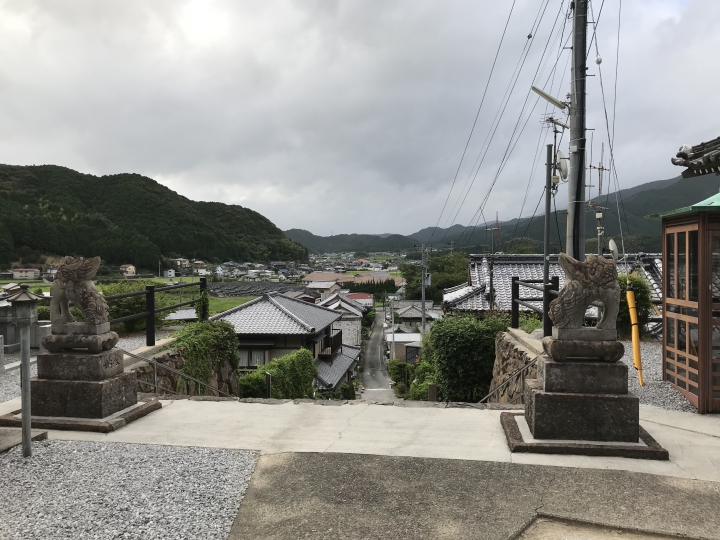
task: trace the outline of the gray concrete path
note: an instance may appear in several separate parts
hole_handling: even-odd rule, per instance
[[[229,540],[251,539],[398,539],[507,540],[520,533],[538,517],[543,516],[653,533],[643,538],[657,538],[665,534],[696,538],[720,539],[720,483],[715,483],[605,470],[582,470],[569,468],[439,459],[306,453],[269,455],[260,458],[230,534]],[[575,534],[551,537],[570,539],[593,538]]]
[[[257,450],[264,454],[291,452],[324,452],[505,462],[599,469],[613,469],[720,482],[720,416],[667,411],[641,405],[641,424],[671,454],[668,462],[619,458],[529,454],[510,454],[499,420],[501,411],[470,408],[443,408],[444,404],[419,407],[416,401],[382,405],[364,401],[351,401],[344,405],[334,402],[264,404],[229,401],[201,401],[179,400],[165,403],[162,409],[107,435],[83,432],[49,431],[50,439],[100,440],[136,443],[229,448]]]
[[[389,386],[390,380],[387,371],[387,362],[384,357],[382,346],[383,336],[383,325],[384,319],[383,311],[377,310],[376,315],[375,326],[369,340],[365,341],[365,353],[364,368],[362,374],[362,380],[365,391],[363,394],[363,400],[389,401],[393,401],[397,399]]]

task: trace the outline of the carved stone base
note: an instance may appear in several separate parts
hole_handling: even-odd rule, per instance
[[[124,355],[122,350],[113,347],[113,349],[95,354],[89,354],[85,352],[69,351],[47,354],[39,354],[37,358],[38,379],[80,380],[99,381],[121,374],[123,370],[123,361]]]
[[[33,416],[89,418],[102,419],[137,403],[136,385],[135,374],[130,372],[99,381],[31,379],[31,408]]]
[[[540,389],[547,392],[573,393],[628,394],[628,368],[624,363],[618,362],[614,363],[594,362],[557,362],[544,355],[539,358],[537,366],[537,380]]]
[[[73,334],[52,334],[43,338],[42,344],[45,349],[53,353],[74,349],[85,349],[92,353],[99,353],[104,350],[110,350],[117,344],[119,337],[115,331],[95,335]]]
[[[525,418],[534,438],[541,439],[599,441],[632,442],[637,443],[639,439],[639,399],[631,394],[599,394],[546,392],[540,389],[538,381],[529,378],[526,382],[525,405]]]
[[[618,361],[624,355],[624,347],[622,343],[618,341],[574,341],[560,340],[550,337],[545,337],[542,341],[544,350],[551,358],[557,362],[580,361],[588,361],[614,363]]]
[[[102,334],[110,332],[110,323],[106,322],[101,324],[91,324],[84,322],[69,322],[65,323],[61,322],[54,322],[51,326],[51,330],[53,334],[73,334],[96,335]]]
[[[564,328],[552,327],[552,337],[559,340],[588,341],[612,341],[617,340],[617,329],[600,329],[596,327]]]

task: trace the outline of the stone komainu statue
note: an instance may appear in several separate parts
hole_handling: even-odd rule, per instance
[[[58,269],[56,277],[51,287],[51,323],[69,323],[75,321],[69,310],[69,303],[75,305],[82,311],[86,324],[99,325],[108,322],[108,306],[105,300],[98,292],[92,280],[95,276],[101,262],[100,256],[92,259],[75,258],[68,256]]]
[[[585,313],[590,304],[595,301],[603,302],[603,314],[597,325],[597,329],[604,329],[615,330],[619,307],[620,289],[617,279],[617,270],[615,261],[596,255],[588,255],[583,263],[565,254],[561,253],[559,257],[559,263],[566,273],[566,281],[557,298],[551,302],[549,316],[557,328],[579,328],[583,325]]]

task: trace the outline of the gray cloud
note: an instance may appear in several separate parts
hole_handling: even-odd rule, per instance
[[[104,2],[71,0],[64,2],[0,2],[0,161],[17,164],[55,163],[98,175],[138,171],[191,198],[241,204],[264,214],[282,228],[305,228],[319,234],[350,232],[410,232],[435,223],[447,195],[488,76],[510,3],[462,0],[432,1],[187,1]],[[616,129],[616,160],[622,188],[679,174],[669,161],[679,145],[718,137],[715,58],[720,47],[720,4],[711,0],[637,0],[623,5]],[[457,220],[468,224],[493,180],[562,1],[550,0],[521,75],[486,158]],[[518,0],[476,132],[441,225],[448,219],[502,99],[541,3]],[[485,216],[517,217],[540,136],[541,101],[534,110],[485,207]],[[598,31],[606,96],[612,106],[618,0],[606,0]],[[595,157],[606,134],[598,76],[588,84],[589,127],[595,127]],[[534,169],[525,215],[531,214],[542,187],[542,158]],[[565,52],[560,59],[552,91],[563,98],[569,87]],[[539,79],[544,87],[554,61],[541,70]],[[552,60],[560,44],[550,40]]]

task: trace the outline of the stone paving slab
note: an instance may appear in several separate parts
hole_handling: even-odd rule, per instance
[[[386,406],[362,401],[351,401],[339,406],[319,406],[313,403],[287,401],[280,404],[179,400],[163,402],[163,408],[117,431],[106,435],[90,433],[50,431],[50,439],[101,440],[123,442],[258,450],[263,454],[290,452],[325,452],[506,462],[598,469],[613,469],[720,482],[720,437],[713,435],[720,416],[679,413],[658,418],[656,409],[641,408],[641,424],[656,441],[670,453],[667,462],[610,457],[530,454],[511,454],[500,421],[502,411],[462,407],[452,408]]]
[[[0,428],[0,454],[22,443],[22,437],[21,428]],[[48,435],[47,431],[35,430],[31,430],[31,439],[34,441],[46,440]]]
[[[308,538],[319,539],[398,539],[436,538],[450,540],[507,540],[524,531],[538,515],[628,530],[694,538],[720,539],[720,483],[715,483],[618,471],[577,469],[475,461],[323,453],[290,453],[261,456],[228,540],[246,539],[271,540]]]

